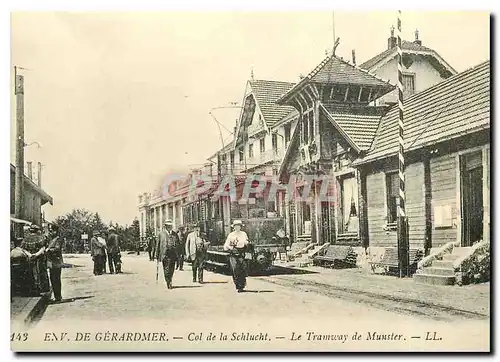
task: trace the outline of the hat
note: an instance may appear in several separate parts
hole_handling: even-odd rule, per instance
[[[244,225],[241,220],[234,220],[232,224],[231,223],[231,227],[233,227],[237,225],[244,226]]]
[[[172,225],[173,223],[171,219],[167,219],[164,221],[164,225],[168,225],[166,224]]]
[[[95,235],[100,235],[101,233],[101,231],[97,230],[92,233]]]

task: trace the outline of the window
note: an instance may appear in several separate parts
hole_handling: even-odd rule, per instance
[[[309,142],[308,131],[308,120],[307,115],[304,115],[302,118],[302,125],[303,139],[303,143],[307,144]]]
[[[314,128],[314,121],[313,112],[311,112],[308,114],[309,122],[309,133],[311,140],[311,142],[314,138],[314,133],[315,135]]]
[[[272,148],[274,153],[276,154],[278,151],[278,145],[277,138],[278,138],[277,134],[272,134]]]
[[[249,156],[249,159],[252,159],[254,155],[253,150],[253,144],[249,144],[248,152]]]
[[[291,135],[291,124],[287,124],[284,126],[285,136],[285,147],[287,146],[290,141]]]
[[[403,90],[406,95],[411,95],[415,93],[415,75],[413,74],[403,74],[402,80],[403,82]]]
[[[230,162],[231,168],[234,168],[235,158],[234,151],[231,151],[230,154]]]
[[[399,178],[398,173],[391,173],[386,175],[386,183],[387,205],[387,223],[389,224],[397,222],[397,215],[398,211],[397,210],[399,202]]]
[[[261,138],[260,141],[260,153],[264,153],[265,151],[265,138]]]
[[[243,148],[240,148],[239,151],[239,161],[240,163],[243,162],[244,157],[244,153]]]

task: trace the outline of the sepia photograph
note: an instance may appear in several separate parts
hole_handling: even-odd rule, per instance
[[[12,11],[10,19],[10,349],[17,352],[490,352],[491,323],[490,194],[491,13],[483,11],[336,10],[332,4],[322,10],[306,11],[95,11]]]

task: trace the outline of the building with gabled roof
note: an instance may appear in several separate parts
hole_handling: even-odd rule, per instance
[[[404,117],[406,212],[408,218],[410,250],[420,250],[426,255],[447,244],[464,249],[466,254],[473,244],[490,238],[490,101],[490,62],[486,61],[406,99]],[[362,244],[372,250],[397,248],[397,210],[399,199],[398,154],[398,110],[396,106],[381,118],[371,146],[365,155],[354,162],[359,174],[361,187],[359,204],[363,206],[360,211],[363,221],[360,225]],[[448,283],[454,278],[432,275],[428,279],[435,279],[439,282]]]
[[[403,87],[405,96],[409,96],[415,93],[421,92],[428,88],[457,73],[455,69],[435,50],[423,45],[416,30],[414,41],[403,40],[401,45],[403,57],[402,61],[403,65]],[[393,84],[397,84],[397,52],[396,47],[397,43],[397,39],[394,35],[394,30],[392,27],[390,36],[387,41],[387,49],[374,56],[361,64],[360,67],[380,77],[389,81]],[[392,92],[378,99],[378,104],[391,103],[397,102],[397,92]]]
[[[286,224],[291,225],[289,233],[294,240],[332,243],[341,240],[355,245],[359,243],[358,234],[358,222],[350,221],[351,203],[356,210],[357,194],[356,170],[350,164],[371,146],[371,141],[377,129],[380,118],[387,110],[387,106],[372,106],[374,101],[395,88],[388,82],[334,55],[328,56],[304,78],[278,100],[278,104],[294,106],[299,116],[298,124],[279,170],[280,181],[287,183],[294,178],[296,194],[303,197],[299,200],[292,200],[287,208],[290,221]],[[324,175],[335,181],[328,185],[330,194],[337,194],[337,188],[349,190],[346,194],[345,206],[340,207],[338,202],[325,202],[320,198],[321,182],[315,181],[312,187],[307,186],[310,175],[317,178]],[[309,191],[309,197],[304,193]]]

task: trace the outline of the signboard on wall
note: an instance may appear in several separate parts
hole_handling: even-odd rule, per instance
[[[437,227],[451,227],[453,226],[453,222],[452,209],[451,205],[447,204],[448,205],[435,205],[434,208],[434,226]]]

